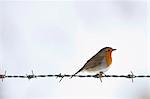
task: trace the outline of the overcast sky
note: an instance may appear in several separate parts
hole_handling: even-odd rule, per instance
[[[9,0],[0,2],[0,75],[7,69],[7,74],[14,75],[24,75],[29,74],[33,69],[35,74],[73,74],[84,65],[84,63],[102,48],[107,46],[118,49],[112,54],[113,62],[110,69],[105,74],[129,74],[131,70],[136,75],[141,74],[145,75],[150,74],[150,68],[148,64],[150,46],[148,44],[150,37],[148,30],[148,8],[146,0],[111,0],[67,1],[61,0],[63,1],[24,1],[20,2],[18,1]],[[30,81],[26,79],[4,79],[4,81],[0,83],[0,99],[63,99],[61,98],[68,99],[79,99],[88,98],[97,99],[101,98],[106,99],[146,99],[150,98],[150,79],[136,78],[132,84],[131,80],[123,78],[103,78],[103,84],[98,79],[90,78],[83,78],[63,79],[61,83],[59,83],[59,79],[51,78],[42,78],[40,79],[31,79]],[[88,73],[79,73],[82,74],[90,74]]]

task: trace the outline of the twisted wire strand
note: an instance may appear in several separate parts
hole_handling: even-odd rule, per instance
[[[92,78],[90,77],[95,78],[99,78],[99,74],[93,75],[75,75],[63,74],[59,73],[61,74],[46,74],[48,75],[44,74],[40,75],[36,75],[33,73],[33,69],[32,72],[32,74],[20,75],[7,75],[6,72],[6,70],[4,74],[0,74],[0,80],[1,78],[3,82],[3,79],[10,78],[26,78],[30,80],[30,79],[37,78],[41,78],[52,77],[61,78],[60,82],[64,77],[68,77],[69,78],[73,76],[74,77],[86,78],[84,77],[88,78]],[[102,77],[115,78],[131,78],[133,81],[133,78],[150,78],[150,75],[134,75],[132,71],[130,74],[124,75],[102,75]]]

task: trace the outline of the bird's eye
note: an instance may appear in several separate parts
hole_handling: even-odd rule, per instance
[[[109,52],[111,51],[111,49],[107,49],[104,51]]]
[[[109,52],[111,50],[109,49],[106,51]]]

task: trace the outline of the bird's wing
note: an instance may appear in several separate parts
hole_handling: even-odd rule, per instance
[[[95,55],[86,62],[84,66],[83,66],[85,70],[90,68],[94,68],[96,66],[100,65],[102,61],[104,58],[105,57],[98,54],[97,54]]]
[[[82,71],[83,70],[85,70],[89,68],[93,68],[98,65],[101,64],[102,60],[103,60],[104,56],[100,56],[99,52],[96,54],[86,62],[84,66],[73,75],[72,76],[71,78],[77,74],[78,73]]]

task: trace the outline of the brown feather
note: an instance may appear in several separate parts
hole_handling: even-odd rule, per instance
[[[101,64],[102,60],[102,59],[105,57],[101,55],[101,49],[100,51],[87,61],[84,66],[73,75],[72,76],[71,78],[77,74],[78,73],[84,70],[88,70],[89,69],[94,68],[100,64]]]
[[[101,63],[104,58],[104,56],[99,53],[98,53],[95,55],[85,63],[84,68],[86,70],[94,68],[97,66],[101,64]]]

